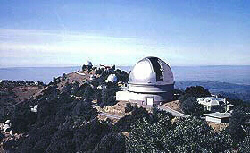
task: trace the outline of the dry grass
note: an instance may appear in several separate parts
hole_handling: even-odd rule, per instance
[[[28,99],[30,98],[37,93],[42,90],[43,90],[43,86],[42,88],[40,88],[37,86],[19,86],[12,89],[13,93],[14,92],[17,97],[16,96],[15,101],[19,102],[25,100],[23,99]]]
[[[162,105],[163,107],[166,106],[170,107],[172,109],[177,111],[181,113],[183,113],[180,108],[180,105],[179,100],[175,100],[175,101],[168,102]]]
[[[230,125],[228,124],[230,123],[219,123],[207,122],[209,126],[213,128],[215,130],[213,131],[219,132],[223,130]]]

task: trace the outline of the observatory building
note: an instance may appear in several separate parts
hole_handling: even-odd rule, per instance
[[[127,90],[119,91],[116,93],[116,100],[120,100],[138,103],[138,104],[143,105],[158,105],[165,102],[171,101],[173,98],[174,81],[173,74],[169,65],[157,57],[146,57],[139,61],[133,68],[129,75],[128,89]]]

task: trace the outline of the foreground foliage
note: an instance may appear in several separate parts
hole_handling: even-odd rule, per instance
[[[204,120],[194,116],[199,116],[202,112],[200,106],[193,103],[196,97],[203,96],[209,96],[210,92],[200,87],[192,87],[183,92],[184,95],[180,98],[182,110],[186,113],[193,116],[186,118],[174,118],[171,114],[158,110],[154,108],[150,114],[145,108],[128,105],[126,109],[126,113],[131,113],[121,118],[115,125],[108,121],[99,121],[97,118],[97,112],[93,105],[92,100],[97,98],[97,105],[103,106],[115,104],[114,94],[118,89],[116,83],[104,83],[103,81],[107,75],[106,74],[93,83],[86,82],[80,86],[77,82],[66,84],[60,92],[56,83],[50,83],[44,91],[44,94],[34,99],[30,99],[15,106],[15,110],[11,118],[14,132],[24,132],[28,136],[18,140],[10,140],[4,143],[4,148],[10,152],[19,152],[24,153],[35,152],[37,153],[86,152],[104,153],[141,152],[224,152],[236,147],[241,152],[247,152],[249,148],[249,137],[244,127],[245,123],[249,117],[249,107],[238,107],[233,113],[229,128],[225,131],[218,133],[213,131]],[[30,112],[30,106],[38,105],[37,113]],[[94,88],[100,85],[104,85],[107,87],[101,90]],[[126,80],[121,71],[120,78]],[[128,132],[125,137],[124,132]]]
[[[133,127],[127,141],[126,145],[128,152],[222,152],[228,149],[230,149],[232,141],[231,142],[230,136],[224,133],[217,133],[212,130],[205,122],[195,118],[183,118],[171,125],[171,117],[169,114],[168,117],[164,117],[166,121],[162,122],[155,122],[151,123],[144,118],[143,120],[139,120]]]

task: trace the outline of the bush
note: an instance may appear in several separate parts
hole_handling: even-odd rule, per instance
[[[250,136],[249,136],[245,137],[245,138],[239,145],[239,151],[242,153],[249,153],[250,151]]]
[[[180,102],[180,107],[182,111],[186,114],[197,116],[199,116],[203,114],[204,112],[204,107],[198,103],[195,97],[187,97],[189,98],[183,97],[185,98],[179,98],[181,99]]]
[[[231,148],[231,144],[232,142],[230,138],[231,137],[224,133],[215,133],[205,122],[195,118],[182,118],[174,124],[165,125],[160,122],[151,122],[151,123],[144,118],[143,120],[138,120],[132,128],[126,144],[127,152],[223,152],[226,150]],[[169,123],[171,122],[171,117],[166,117],[169,119],[165,120]]]
[[[246,134],[246,132],[244,130],[242,125],[246,124],[245,123],[249,118],[250,111],[250,107],[245,107],[239,106],[235,108],[232,113],[229,122],[229,127],[227,129],[230,134],[232,137],[234,141],[234,145],[236,146],[236,144],[237,144],[245,138]]]
[[[134,108],[130,103],[127,103],[125,109],[125,113],[127,113],[131,112]]]
[[[211,94],[208,89],[204,89],[204,87],[200,86],[193,86],[191,87],[187,87],[185,91],[185,93],[190,95],[191,96],[196,98],[205,97],[210,97],[211,95]]]
[[[146,110],[145,108],[141,107],[137,108],[139,107],[134,107],[131,113],[131,115],[126,115],[119,120],[115,125],[115,128],[118,129],[119,132],[129,132],[131,130],[131,126],[137,122],[137,121],[142,119],[143,118],[147,118],[145,119],[150,120],[150,116]]]
[[[111,132],[113,133],[109,133],[102,138],[100,142],[95,148],[93,152],[96,153],[121,153],[125,152],[125,138],[122,134],[118,133]]]

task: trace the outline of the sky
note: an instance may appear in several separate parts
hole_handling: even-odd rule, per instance
[[[202,0],[175,0],[171,1],[165,0],[161,1],[155,0],[150,1],[146,0],[142,1],[117,1],[73,0],[69,1],[57,0],[0,0],[0,67],[43,66],[62,66],[81,65],[88,60],[95,64],[100,64],[133,65],[139,60],[147,56],[158,56],[167,63],[177,66],[194,65],[250,65],[250,1],[245,0],[212,0],[208,1]]]

